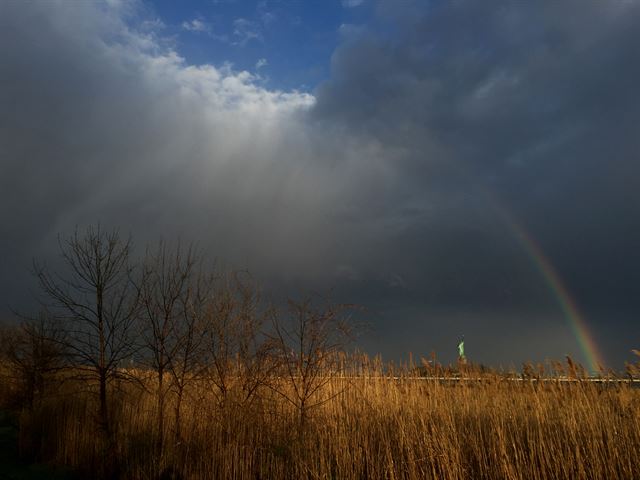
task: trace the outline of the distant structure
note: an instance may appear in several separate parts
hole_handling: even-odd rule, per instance
[[[463,335],[462,339],[458,345],[458,360],[459,364],[466,365],[467,361],[464,350],[464,337]]]

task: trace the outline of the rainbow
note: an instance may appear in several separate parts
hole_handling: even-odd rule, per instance
[[[603,358],[590,332],[587,324],[576,303],[573,299],[553,266],[540,247],[521,225],[503,208],[501,208],[502,213],[511,229],[531,259],[559,303],[584,356],[592,373],[596,373],[602,371],[605,365]]]
[[[499,198],[496,192],[481,182],[474,182],[478,190],[489,202],[504,221],[521,245],[541,275],[560,306],[566,319],[588,365],[589,370],[593,373],[603,372],[606,365],[583,316],[557,272],[543,250],[525,229],[514,217]],[[469,179],[474,180],[471,176],[469,170],[462,169],[460,165],[452,164],[456,171]]]

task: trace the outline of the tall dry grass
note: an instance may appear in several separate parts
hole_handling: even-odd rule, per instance
[[[182,408],[181,433],[176,435],[170,414],[165,425],[165,447],[161,454],[154,447],[156,406],[151,375],[133,371],[141,382],[110,385],[116,446],[112,458],[104,459],[106,448],[97,431],[96,398],[87,386],[74,384],[73,378],[29,410],[22,411],[20,439],[22,451],[40,460],[70,466],[88,479],[100,475],[132,479],[169,478],[191,478],[426,479],[500,478],[511,479],[623,479],[640,478],[640,390],[627,383],[596,384],[588,381],[562,382],[550,378],[530,380],[467,370],[467,381],[418,379],[415,368],[392,372],[388,366],[361,357],[351,359],[344,375],[332,378],[317,395],[303,425],[293,404],[284,400],[281,392],[293,387],[285,377],[270,379],[278,385],[265,384],[247,401],[238,380],[223,397],[205,378],[195,380],[187,390]],[[173,398],[169,396],[167,405],[170,412]]]

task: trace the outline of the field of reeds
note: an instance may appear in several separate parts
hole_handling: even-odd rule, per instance
[[[168,391],[162,445],[158,445],[156,384],[153,376],[142,370],[129,370],[130,378],[110,384],[111,447],[100,429],[95,388],[62,371],[45,394],[29,408],[19,408],[19,439],[21,456],[37,461],[67,466],[81,478],[94,478],[99,475],[132,479],[167,478],[211,478],[460,479],[464,478],[553,479],[563,478],[630,479],[640,476],[640,391],[629,381],[592,382],[574,375],[571,363],[562,377],[557,364],[552,374],[540,370],[533,376],[481,372],[469,366],[458,369],[391,368],[360,355],[340,358],[346,367],[317,384],[321,386],[309,399],[309,407],[302,418],[294,399],[299,378],[280,376],[264,379],[249,397],[239,369],[229,374],[225,393],[204,378],[193,379],[183,393],[179,430],[175,422],[176,395]],[[3,387],[4,402],[18,394],[19,385],[7,381],[9,372],[5,372]]]

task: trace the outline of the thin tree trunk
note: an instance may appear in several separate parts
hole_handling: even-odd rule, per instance
[[[106,371],[102,368],[100,372],[99,383],[99,392],[100,414],[100,425],[104,433],[108,438],[110,435],[109,420],[108,416],[107,395],[107,382]]]
[[[179,386],[177,392],[176,403],[174,411],[175,433],[175,443],[178,444],[181,440],[181,405],[183,394],[183,387]]]
[[[165,400],[165,396],[163,379],[164,375],[164,369],[161,365],[158,370],[158,380],[157,403],[157,420],[158,434],[156,447],[159,458],[161,458],[163,452],[164,438],[164,422]]]

